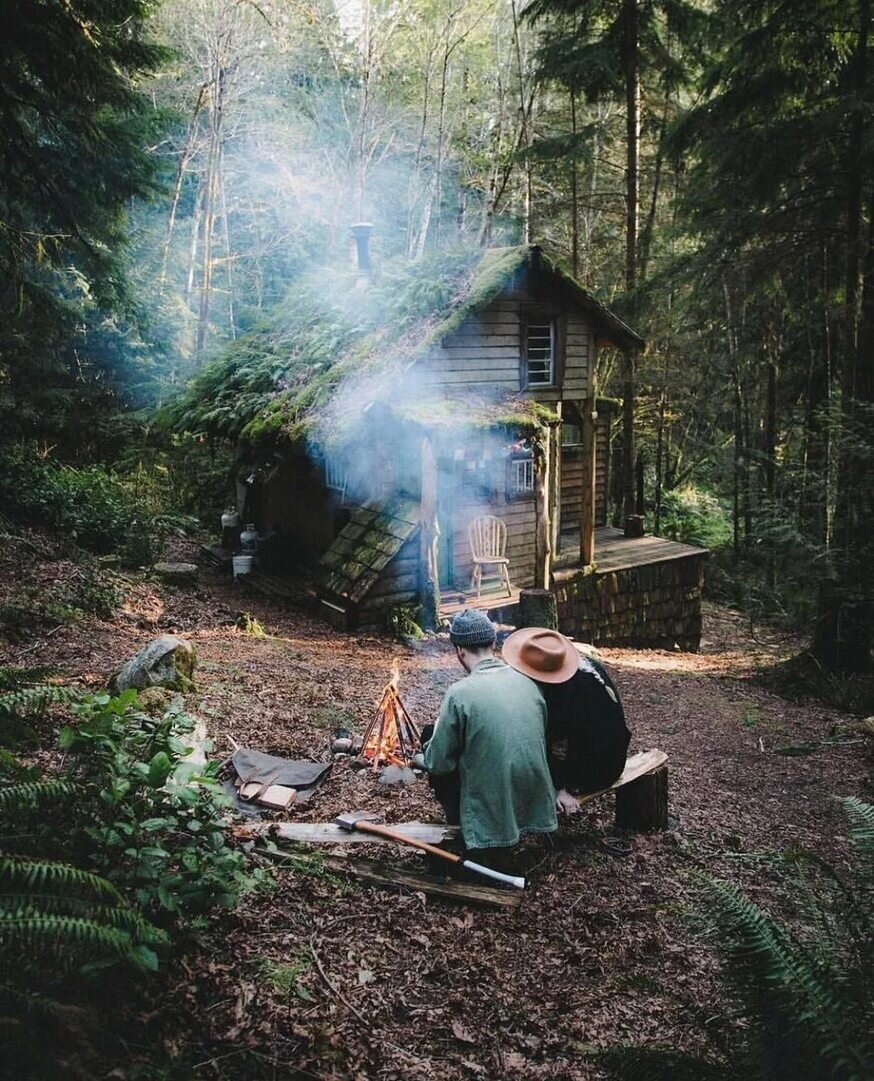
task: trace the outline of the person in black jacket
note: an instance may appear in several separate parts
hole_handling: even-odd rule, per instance
[[[592,658],[580,655],[575,645],[559,632],[537,628],[525,628],[508,637],[503,646],[503,658],[509,665],[535,681],[546,700],[548,715],[547,741],[558,811],[572,815],[580,809],[575,795],[599,791],[610,786],[622,773],[631,737],[618,691],[604,667]]]

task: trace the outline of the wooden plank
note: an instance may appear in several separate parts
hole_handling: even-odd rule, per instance
[[[590,802],[608,792],[622,787],[641,777],[658,769],[668,761],[668,754],[656,748],[639,753],[627,759],[625,769],[619,778],[609,787],[598,792],[579,796],[578,801],[581,806]],[[585,653],[579,644],[575,643],[580,652]]]
[[[477,344],[467,344],[463,346],[444,346],[441,353],[435,355],[435,359],[440,359],[492,361],[497,358],[503,358],[519,360],[520,350],[518,341],[513,345],[504,345],[494,341],[489,336],[482,336],[477,340]]]
[[[400,842],[373,835],[345,830],[334,822],[317,822],[311,823],[299,822],[259,823],[242,825],[235,833],[239,836],[257,837],[262,836],[273,836],[277,841],[322,844],[356,844],[360,843],[396,845]],[[437,845],[457,838],[460,832],[459,827],[413,821],[390,824],[392,829],[410,838]]]
[[[518,908],[522,904],[523,891],[511,888],[503,889],[450,879],[442,880],[420,871],[399,867],[393,867],[373,861],[329,858],[323,861],[327,868],[338,873],[351,875],[375,886],[400,887],[453,901],[510,909]]]
[[[466,323],[458,332],[443,339],[442,343],[443,349],[466,349],[484,341],[491,346],[502,346],[515,348],[518,354],[520,344],[520,337],[518,333],[508,333],[501,329],[495,330],[489,327],[466,329]]]
[[[518,366],[514,369],[504,368],[479,371],[423,371],[423,382],[430,386],[439,385],[467,385],[471,386],[479,384],[486,386],[498,385],[518,390],[519,386]]]

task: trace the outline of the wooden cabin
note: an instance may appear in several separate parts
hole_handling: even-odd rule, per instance
[[[467,268],[448,304],[397,334],[371,324],[366,342],[346,342],[344,358],[306,438],[261,458],[257,498],[249,500],[260,529],[278,536],[291,561],[310,556],[318,560],[318,591],[322,612],[336,624],[351,629],[377,629],[404,608],[418,621],[433,625],[464,605],[499,611],[513,607],[523,587],[555,588],[562,630],[592,641],[698,647],[704,550],[647,537],[635,541],[606,526],[612,403],[598,398],[595,377],[600,348],[639,349],[641,338],[534,246],[487,250]],[[476,523],[494,519],[509,577],[509,590],[497,563],[483,566],[494,573],[475,589]],[[599,564],[599,548],[612,552],[607,565]]]

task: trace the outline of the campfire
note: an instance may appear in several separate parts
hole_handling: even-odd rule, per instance
[[[375,713],[364,734],[361,757],[372,763],[373,772],[377,771],[381,765],[408,765],[420,744],[420,733],[408,713],[398,693],[399,674],[398,661],[392,665],[391,677],[384,689]]]

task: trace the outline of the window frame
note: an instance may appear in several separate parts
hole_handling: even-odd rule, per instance
[[[347,464],[329,455],[323,455],[323,468],[324,482],[326,489],[339,495],[341,501],[345,499],[348,490],[349,478]]]
[[[507,459],[506,490],[506,498],[508,502],[534,499],[535,480],[534,469],[534,454],[524,456],[511,457]],[[526,474],[530,474],[530,487],[519,487],[516,475],[519,467],[523,467]]]
[[[529,308],[523,306],[520,317],[520,389],[524,391],[555,391],[560,389],[563,381],[564,365],[565,323],[564,314],[556,305],[533,305]],[[552,355],[551,359],[550,380],[546,382],[531,382],[529,378],[529,365],[528,346],[530,327],[549,325],[551,334]]]

